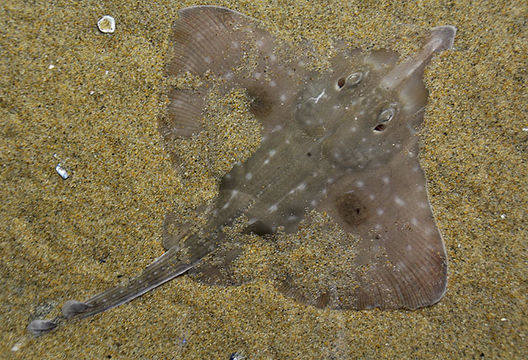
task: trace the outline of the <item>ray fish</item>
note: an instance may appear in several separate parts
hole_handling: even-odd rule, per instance
[[[253,19],[229,9],[210,6],[200,6],[182,9],[173,26],[166,75],[181,79],[191,79],[192,86],[174,85],[167,91],[168,105],[158,119],[159,131],[169,152],[174,153],[174,144],[180,139],[191,139],[204,125],[204,111],[213,92],[222,96],[236,89],[244,90],[250,115],[261,124],[261,140],[258,149],[244,161],[236,162],[220,180],[217,198],[202,210],[208,221],[198,230],[178,218],[176,212],[169,212],[165,219],[163,244],[167,251],[135,278],[84,301],[69,300],[62,306],[62,315],[50,320],[33,320],[27,328],[36,335],[47,332],[66,319],[90,316],[127,302],[172,279],[193,270],[201,272],[203,277],[213,279],[223,269],[241,254],[236,247],[224,247],[231,239],[224,230],[243,217],[242,233],[273,238],[275,234],[302,234],[299,230],[308,213],[315,211],[325,215],[348,236],[336,242],[336,247],[330,247],[330,260],[339,259],[341,267],[335,279],[308,286],[305,278],[292,272],[277,278],[277,287],[282,293],[310,305],[340,309],[415,309],[439,302],[446,290],[447,280],[446,252],[428,200],[425,176],[418,159],[419,151],[417,133],[422,122],[428,94],[422,80],[424,68],[435,53],[452,48],[456,30],[452,25],[433,28],[419,51],[409,58],[400,61],[398,53],[386,49],[368,52],[339,45],[328,69],[320,71],[310,67],[309,44],[300,54],[278,40]],[[208,266],[202,261],[216,258],[217,266]],[[173,154],[174,164],[178,164],[177,154]]]

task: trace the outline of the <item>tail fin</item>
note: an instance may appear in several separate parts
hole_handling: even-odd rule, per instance
[[[37,336],[47,333],[53,329],[64,320],[77,317],[82,318],[88,317],[128,302],[156,287],[172,279],[185,273],[199,263],[201,259],[205,254],[194,254],[191,260],[182,261],[180,256],[181,250],[177,248],[171,248],[157,259],[142,272],[140,276],[131,280],[128,284],[120,285],[105,291],[83,302],[72,300],[66,302],[62,308],[62,316],[59,316],[52,320],[42,320],[38,319],[31,322],[28,327],[28,330]]]

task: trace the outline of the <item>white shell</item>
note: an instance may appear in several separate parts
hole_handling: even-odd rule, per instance
[[[103,33],[113,33],[115,30],[115,20],[112,16],[106,15],[105,14],[97,23],[98,29]]]
[[[62,167],[60,163],[55,167],[56,172],[64,179],[68,179],[69,177],[69,173]]]

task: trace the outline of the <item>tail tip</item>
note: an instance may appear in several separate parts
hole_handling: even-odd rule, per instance
[[[39,336],[50,331],[54,329],[57,325],[54,321],[49,320],[45,320],[38,319],[34,320],[29,324],[27,328],[29,332],[30,332],[35,336]]]

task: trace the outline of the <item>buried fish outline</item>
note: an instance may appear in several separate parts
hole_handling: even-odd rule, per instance
[[[262,125],[262,140],[258,149],[243,162],[238,162],[221,180],[217,198],[203,209],[208,220],[199,230],[180,222],[176,213],[169,212],[165,218],[164,245],[167,251],[150,265],[138,277],[83,302],[71,300],[62,305],[62,315],[52,320],[33,320],[27,328],[36,335],[46,333],[66,319],[90,316],[127,302],[164,283],[191,270],[196,270],[205,280],[225,284],[233,283],[223,271],[241,252],[234,247],[224,247],[230,236],[223,230],[243,218],[242,232],[261,235],[298,232],[307,214],[314,209],[324,214],[350,236],[338,239],[329,248],[331,258],[340,263],[339,271],[329,271],[334,278],[309,288],[297,273],[287,273],[279,277],[277,287],[285,294],[310,305],[340,309],[414,309],[434,304],[445,294],[447,283],[447,262],[445,249],[428,201],[425,177],[418,160],[418,131],[422,121],[428,94],[422,80],[424,68],[435,53],[452,48],[456,29],[451,26],[435,27],[418,53],[403,62],[398,62],[398,54],[388,49],[364,53],[357,49],[340,48],[330,61],[331,69],[321,72],[310,70],[304,55],[293,58],[271,34],[260,28],[257,21],[232,10],[210,6],[198,6],[181,10],[172,30],[170,59],[166,67],[167,76],[199,79],[193,86],[172,86],[168,93],[169,106],[159,118],[159,131],[176,164],[177,155],[171,151],[178,138],[190,139],[199,132],[209,96],[213,93],[227,95],[235,89],[243,89],[247,95],[249,112]],[[218,259],[217,266],[209,266],[201,261],[208,255]]]

